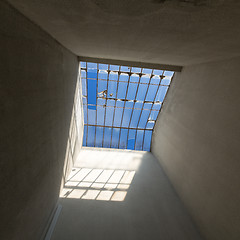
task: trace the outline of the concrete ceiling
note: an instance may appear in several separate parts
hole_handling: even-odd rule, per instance
[[[240,1],[236,0],[7,0],[17,9],[34,22],[39,25],[63,45],[77,55],[99,58],[117,59],[121,60],[178,65],[182,66],[234,57],[240,55]]]

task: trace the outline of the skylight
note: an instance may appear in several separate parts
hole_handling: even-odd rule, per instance
[[[151,139],[154,126],[170,84],[174,72],[154,69],[141,68],[106,64],[102,64],[87,62],[80,62],[81,74],[84,115],[84,129],[83,146],[92,147],[114,148],[125,149],[150,151]]]

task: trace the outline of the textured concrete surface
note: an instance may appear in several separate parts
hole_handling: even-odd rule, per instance
[[[60,186],[67,143],[69,136],[69,128],[74,100],[75,88],[77,80],[78,68],[77,57],[61,46],[47,34],[3,1],[0,1],[0,122],[1,129],[0,148],[0,186],[1,190],[0,211],[0,239],[7,240],[36,240],[40,238],[50,215],[55,206],[58,199],[58,193]]]
[[[240,97],[239,91],[240,87],[239,74],[240,58],[235,58],[230,60],[185,67],[182,73],[177,73],[166,99],[166,101],[155,127],[152,144],[152,152],[159,160],[178,193],[204,236],[210,240],[236,240],[240,239],[240,165],[239,157],[240,153],[240,113],[239,109]]]
[[[104,169],[120,171],[126,170],[135,171],[134,177],[127,191],[124,201],[104,200],[98,197],[89,200],[87,194],[80,199],[76,194],[69,194],[68,197],[59,199],[62,205],[62,209],[53,235],[52,240],[76,240],[80,239],[85,240],[114,240],[144,240],[148,239],[155,240],[198,240],[202,239],[199,234],[159,164],[150,152],[141,152],[125,150],[109,150],[105,149],[85,150],[79,154],[80,156],[76,163],[76,168],[94,169],[97,170]],[[72,181],[77,181],[77,175],[73,175]],[[122,180],[114,180],[121,183]],[[93,186],[85,190],[93,189]],[[103,182],[103,180],[98,181]]]
[[[240,16],[240,2],[236,0],[192,0],[188,1],[184,0],[112,0],[84,0],[80,1],[74,0],[43,0],[39,1],[27,0],[7,0],[25,15],[38,24],[66,47],[79,56],[83,56],[112,59],[178,65],[188,65],[237,56],[240,54],[235,50],[240,48],[240,32],[239,28]]]
[[[82,87],[81,78],[79,74],[77,81],[74,97],[74,101],[73,105],[72,110],[71,120],[69,128],[68,139],[66,147],[64,166],[62,178],[62,182],[61,187],[63,186],[67,179],[69,174],[70,173],[82,147],[83,135],[84,123],[84,119],[82,97]]]

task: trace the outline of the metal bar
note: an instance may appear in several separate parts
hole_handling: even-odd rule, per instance
[[[105,64],[109,64],[134,67],[146,68],[155,69],[160,69],[158,70],[164,69],[170,71],[181,72],[182,68],[182,66],[173,65],[163,64],[151,63],[132,61],[128,61],[112,59],[96,58],[89,57],[83,56],[78,56],[78,59],[79,61],[92,62],[96,63],[94,62]]]
[[[114,107],[112,106],[107,106],[99,104],[98,106],[101,106],[109,108],[109,107],[112,108]],[[135,108],[135,110],[141,110],[141,108]],[[131,109],[133,108],[125,107],[125,109]],[[158,111],[160,110],[152,109],[152,111]],[[122,108],[124,107],[120,107],[116,106],[116,108]],[[151,110],[149,109],[145,109],[145,108],[142,110]],[[90,105],[95,106],[93,104],[89,104]],[[87,104],[83,104],[83,105],[87,105]]]
[[[132,67],[130,69],[128,81],[127,87],[126,91],[125,98],[126,99],[128,91],[130,80],[131,75]],[[123,111],[122,114],[120,126],[121,128],[122,125],[124,113],[126,101],[124,101]],[[121,129],[120,127],[119,139],[118,142],[118,149],[120,144]]]
[[[105,106],[104,117],[104,126],[103,133],[102,146],[103,148],[104,139],[104,137],[105,133],[104,135],[105,130],[104,132],[106,125],[105,127],[106,117],[106,108]],[[110,68],[109,70],[110,66],[108,63],[108,70],[107,85],[107,89],[106,98],[108,94],[108,86],[109,80]],[[107,106],[107,98],[105,101],[105,105]]]
[[[153,74],[154,69],[152,69],[152,71],[149,81],[147,88],[146,93],[144,97],[144,101],[143,102],[147,101],[146,100],[147,94],[148,94],[149,86],[152,84],[150,84]],[[142,114],[144,106],[144,105],[143,103],[141,110],[137,125],[137,127],[138,129],[139,125]],[[134,150],[136,146],[136,140],[135,143]]]
[[[113,126],[115,127],[109,126],[108,125],[107,128],[112,128],[125,129],[140,130],[147,130],[152,131],[152,129],[137,128],[133,128],[123,127],[117,127]],[[87,126],[94,126],[96,125],[90,124],[84,124]],[[106,126],[102,125],[98,125],[98,127],[106,127]]]
[[[114,123],[115,117],[115,112],[117,99],[118,98],[113,99],[115,100],[114,105],[113,119],[112,124],[112,128]],[[120,72],[118,72],[117,89],[116,87],[116,97],[117,97],[119,84]],[[112,145],[112,139],[113,131],[113,127],[111,132],[111,136],[110,149]],[[119,69],[120,71],[120,67],[119,65]]]
[[[95,115],[96,113],[95,120],[95,125],[97,125],[97,108],[98,104],[97,103],[98,89],[98,77],[99,69],[99,65],[97,62],[97,81],[96,79],[97,83],[96,98],[96,110]],[[97,127],[95,127],[95,131],[94,142],[94,148],[96,144],[96,131]]]
[[[87,97],[88,95],[88,77],[87,79],[88,75],[88,71],[86,71],[86,91]],[[87,125],[86,136],[86,147],[88,144],[87,145],[88,136],[88,127]],[[88,122],[88,97],[87,98],[87,124]],[[87,67],[87,61],[86,63],[86,69]]]
[[[164,75],[162,75],[166,72],[164,71],[163,70],[161,77],[160,76],[160,81],[158,85],[158,87],[155,94],[154,99],[154,101],[153,102],[155,102],[157,96],[160,86],[163,86],[161,84],[162,80],[164,77]],[[148,118],[147,118],[148,120],[150,116],[153,109],[152,110],[153,106],[154,103],[153,103],[151,107],[150,111],[149,112]],[[145,137],[145,130],[144,133],[143,138],[142,151],[143,149]],[[148,121],[147,120],[144,128],[146,129]],[[159,113],[158,114],[159,116]]]
[[[123,101],[130,102],[137,103],[135,102],[144,103],[155,103],[162,104],[162,102],[158,101],[144,101],[136,100],[122,99],[115,98],[103,97],[97,97],[105,100]],[[94,104],[88,104],[91,105],[96,105]]]
[[[164,99],[160,110],[159,109],[158,117],[157,117],[158,119],[161,111],[162,111],[163,105],[166,99],[170,88],[170,84],[167,91]],[[174,73],[171,79],[171,84],[172,82],[174,79],[175,73]],[[155,125],[154,123],[153,130],[154,132]]]
[[[133,114],[136,101],[136,100],[134,102],[130,118],[129,125],[128,126],[127,139],[128,141],[129,134],[129,130],[132,119]],[[134,98],[135,100],[136,98],[138,93],[139,87],[140,85],[141,75],[139,75],[139,78],[136,92]],[[143,70],[143,69],[142,67],[141,70],[141,74]],[[137,136],[137,130],[136,132],[136,136],[135,137]],[[144,101],[143,104],[144,106]],[[135,147],[134,148],[135,150]]]
[[[109,78],[109,82],[118,82],[115,80],[110,80]],[[148,83],[141,82],[143,83],[139,83],[141,84],[146,85],[148,85]],[[99,81],[106,81],[106,79],[99,79]],[[138,82],[130,82],[134,84],[139,84]],[[127,83],[129,81],[119,81],[121,82],[125,83],[123,82]],[[158,84],[153,83],[150,85],[157,85],[158,87]],[[162,86],[170,86],[168,85],[162,84]],[[90,78],[88,79],[92,79],[94,78]],[[161,70],[164,71],[166,70]],[[81,78],[84,79],[86,78]],[[135,74],[134,72],[133,74]]]

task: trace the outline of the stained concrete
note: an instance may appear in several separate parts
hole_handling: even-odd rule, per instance
[[[240,87],[239,74],[240,58],[234,58],[227,61],[222,61],[185,67],[182,72],[176,74],[162,110],[156,123],[153,134],[152,147],[152,152],[159,160],[176,190],[195,221],[202,234],[209,240],[236,240],[240,239],[240,204],[240,163],[239,159],[240,153],[240,125],[239,121],[240,117],[239,105],[240,101],[240,96],[239,91]]]
[[[240,32],[239,28],[240,16],[240,2],[236,0],[194,0],[190,1],[180,0],[123,0],[119,1],[109,0],[102,1],[98,0],[84,0],[80,1],[72,0],[43,0],[39,1],[27,0],[7,0],[24,14],[39,25],[65,46],[77,55],[91,57],[153,63],[178,65],[183,66],[238,56],[239,56],[240,40]]]
[[[61,46],[51,37],[3,1],[0,1],[0,100],[0,124],[1,128],[0,155],[0,186],[1,190],[0,213],[1,218],[0,225],[0,239],[9,240],[29,240],[40,239],[46,226],[49,217],[57,202],[63,169],[66,148],[69,135],[69,130],[74,100],[75,89],[78,73],[78,64],[77,57]]]
[[[119,240],[144,240],[148,239],[155,240],[198,240],[202,239],[199,234],[189,216],[157,161],[151,153],[125,150],[89,149],[85,148],[80,154],[79,158],[75,164],[76,168],[101,170],[110,169],[118,171],[135,171],[134,177],[130,184],[124,201],[104,200],[98,198],[88,199],[87,194],[78,197],[76,194],[62,195],[60,202],[62,209],[51,240],[65,240],[69,239],[74,240],[80,239],[85,240],[110,240],[114,239]],[[72,183],[77,180],[77,173],[71,177]],[[84,189],[88,191],[95,188],[93,186]],[[88,180],[82,180],[82,176],[79,176],[82,183]],[[121,183],[122,180],[114,180]],[[100,179],[99,182],[107,182]],[[98,191],[102,189],[96,188]],[[92,180],[91,182],[98,180]]]

